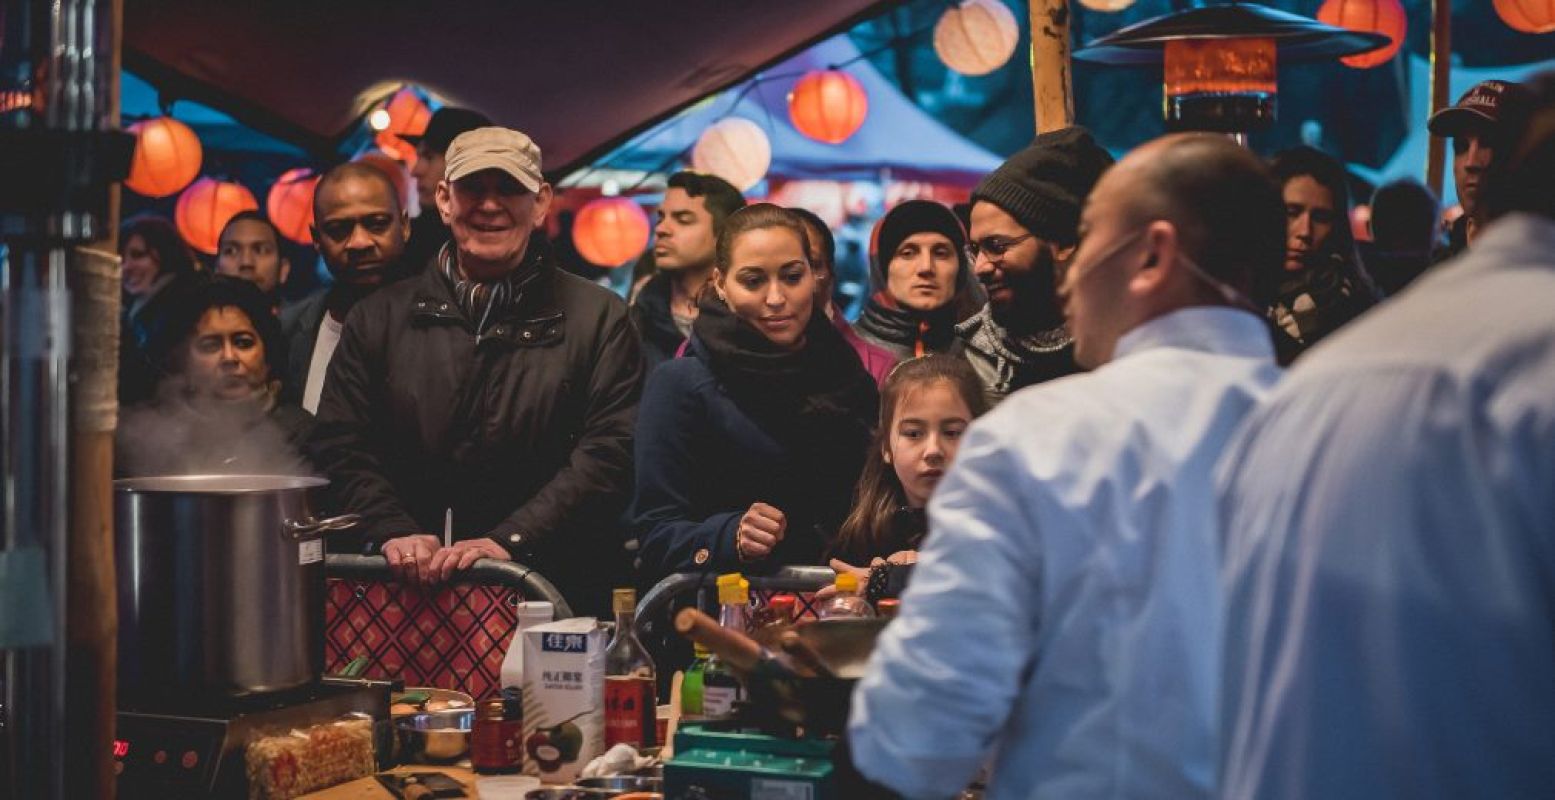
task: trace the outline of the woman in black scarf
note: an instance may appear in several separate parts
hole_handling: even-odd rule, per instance
[[[693,570],[752,571],[792,564],[818,564],[850,506],[850,495],[860,473],[878,407],[877,387],[854,351],[814,304],[815,278],[802,221],[789,210],[760,203],[731,214],[719,239],[713,280],[703,297],[686,356],[666,362],[650,374],[639,409],[635,448],[636,490],[630,516],[643,578],[651,583],[670,573]]]
[[[855,328],[865,340],[889,351],[900,360],[947,352],[956,344],[955,325],[977,311],[983,300],[976,293],[965,256],[966,232],[950,208],[929,200],[910,200],[894,207],[879,223],[872,238],[872,277],[876,285]]]

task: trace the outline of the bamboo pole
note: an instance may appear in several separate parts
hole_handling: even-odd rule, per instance
[[[1031,63],[1035,110],[1036,130],[1039,134],[1072,126],[1074,122],[1074,107],[1072,83],[1070,47],[1070,14],[1069,0],[1030,0]]]
[[[1430,115],[1434,114],[1450,105],[1451,39],[1451,0],[1432,0],[1432,11],[1433,15],[1430,64],[1431,70]],[[1427,184],[1438,197],[1443,195],[1444,174],[1445,138],[1432,135],[1429,140],[1426,170]]]
[[[114,432],[116,425],[120,287],[120,267],[116,253],[120,193],[112,187],[102,238],[70,252],[67,273],[72,300],[71,419],[69,442],[69,500],[66,686],[66,747],[71,766],[66,775],[66,797],[111,800],[116,790],[112,744],[115,738],[117,638],[116,576],[114,562],[112,482]],[[111,71],[107,82],[108,126],[119,126],[120,33],[122,29],[122,0],[113,0],[105,16],[109,28],[101,38],[111,50],[104,66]]]

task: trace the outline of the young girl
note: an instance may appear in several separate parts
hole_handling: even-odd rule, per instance
[[[876,385],[853,350],[815,304],[815,274],[803,224],[791,211],[760,203],[730,215],[718,240],[711,291],[704,293],[685,357],[664,361],[649,377],[639,409],[635,451],[636,487],[630,518],[644,581],[654,582],[672,572],[753,570],[818,561],[849,507],[849,489],[858,479],[878,407]]]
[[[965,359],[944,355],[932,355],[900,363],[886,380],[882,394],[880,423],[857,488],[854,508],[843,524],[831,552],[833,570],[857,573],[870,601],[899,594],[910,570],[901,568],[916,561],[917,551],[928,530],[925,508],[935,487],[954,461],[962,436],[974,418],[987,411],[985,396],[977,376]]]

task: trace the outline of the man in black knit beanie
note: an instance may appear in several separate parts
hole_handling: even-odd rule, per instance
[[[1055,271],[1076,252],[1079,213],[1089,191],[1114,160],[1084,128],[1073,127],[1042,134],[982,180],[973,192],[968,255],[976,275],[988,292],[989,302],[978,314],[957,326],[963,354],[978,373],[991,406],[1018,389],[1079,371],[1073,360],[1073,346],[1055,290]]]

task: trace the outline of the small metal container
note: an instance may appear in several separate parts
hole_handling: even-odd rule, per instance
[[[441,711],[421,713],[398,719],[395,723],[399,744],[400,761],[407,763],[446,764],[462,758],[469,752],[474,713],[471,709],[450,709]]]
[[[580,779],[574,782],[578,787],[594,789],[601,789],[613,792],[663,792],[663,779],[658,777],[644,776],[624,775],[620,776],[589,778]]]
[[[525,800],[595,800],[614,797],[619,793],[605,790],[565,787],[550,787],[528,791],[525,795]]]

